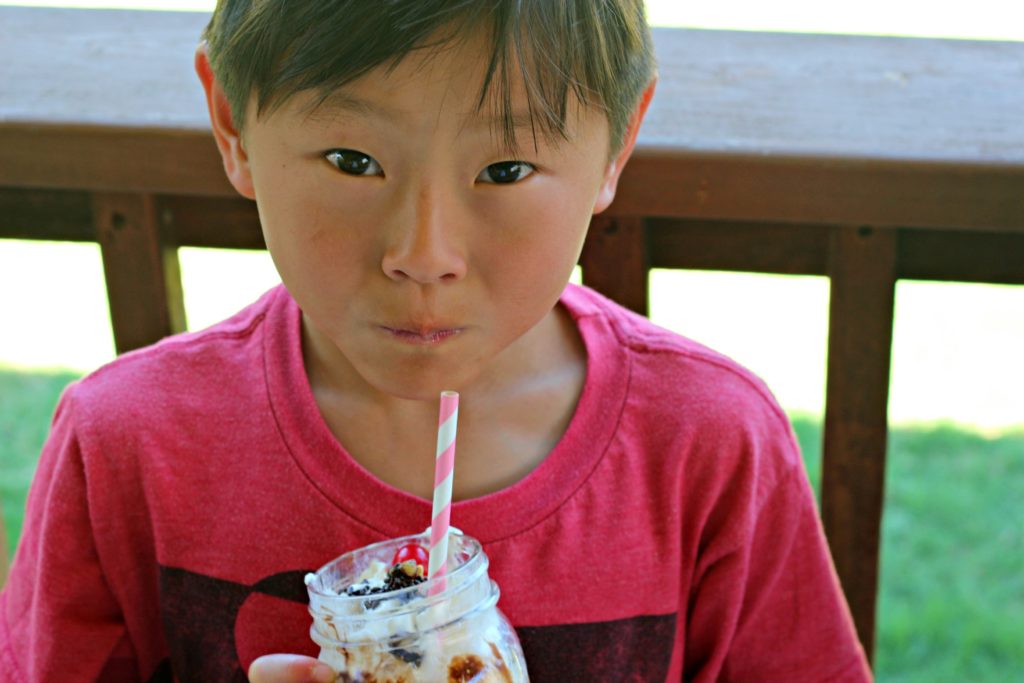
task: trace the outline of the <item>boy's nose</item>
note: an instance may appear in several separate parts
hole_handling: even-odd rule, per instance
[[[388,277],[396,281],[410,280],[422,284],[457,281],[466,275],[466,261],[452,222],[454,216],[447,210],[444,202],[429,189],[422,189],[416,197],[413,215],[408,212],[398,212],[396,219],[399,224],[394,226],[382,260],[382,268]]]

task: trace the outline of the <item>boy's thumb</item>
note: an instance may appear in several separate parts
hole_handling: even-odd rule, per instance
[[[335,683],[336,679],[336,673],[328,666],[319,661],[311,667],[310,674],[310,681],[313,683]]]
[[[327,665],[313,658],[299,655],[273,654],[260,657],[253,661],[248,671],[249,683],[335,683],[337,677],[334,671]]]

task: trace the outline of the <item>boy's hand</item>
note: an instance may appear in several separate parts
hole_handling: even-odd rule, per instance
[[[336,676],[331,668],[315,659],[299,655],[274,654],[259,657],[251,664],[248,673],[250,683],[334,683]]]

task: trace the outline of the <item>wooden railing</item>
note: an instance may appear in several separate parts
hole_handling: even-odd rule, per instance
[[[625,171],[615,204],[594,222],[581,259],[584,281],[639,312],[647,311],[647,274],[652,266],[823,275],[831,280],[821,513],[835,562],[867,652],[873,647],[887,427],[886,414],[895,281],[900,278],[1024,284],[1024,48],[1024,44],[676,30],[655,31],[661,83],[633,160]],[[200,88],[192,73],[192,51],[207,17],[203,14],[0,8],[0,237],[98,242],[101,246],[117,350],[133,349],[185,328],[176,250],[179,245],[263,249],[255,206],[232,193],[210,135]]]

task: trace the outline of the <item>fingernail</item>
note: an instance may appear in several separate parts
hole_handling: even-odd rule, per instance
[[[330,667],[325,664],[318,662],[311,668],[310,673],[311,679],[316,683],[334,683],[336,680],[336,674]]]

